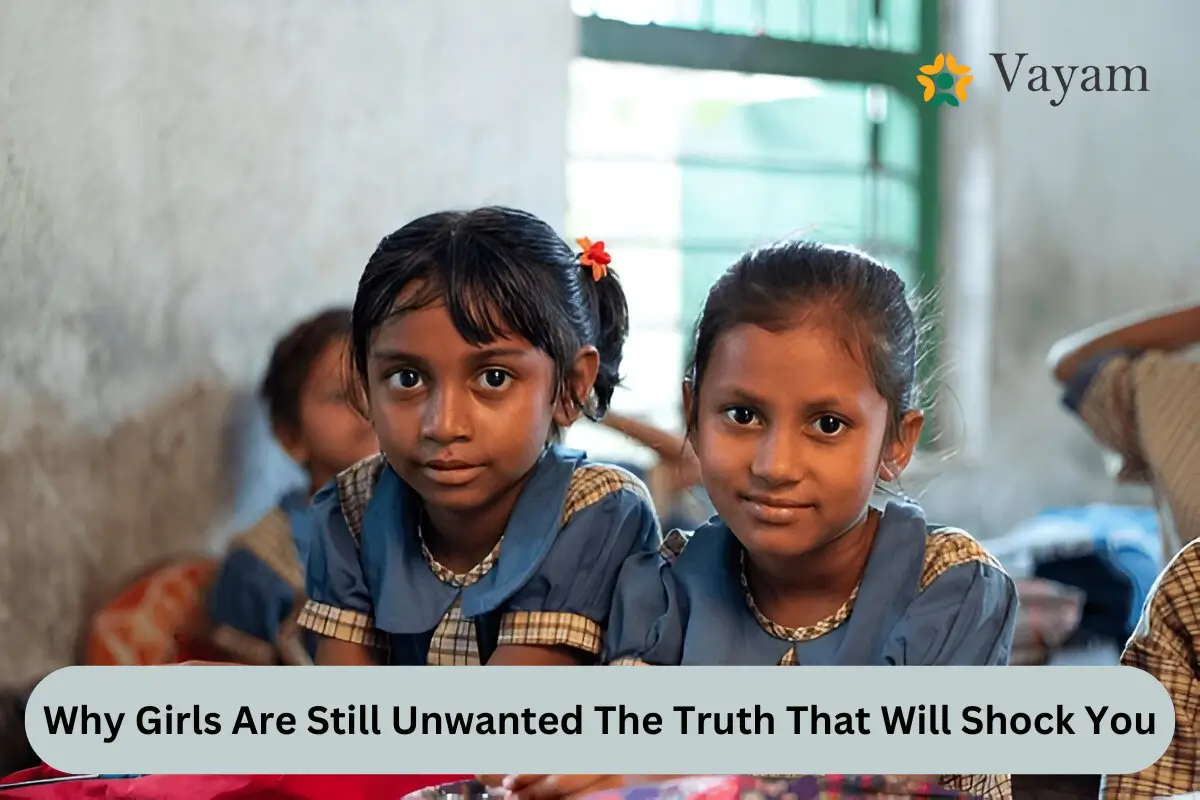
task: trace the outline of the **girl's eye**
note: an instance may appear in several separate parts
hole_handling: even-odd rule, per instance
[[[818,431],[824,435],[831,436],[838,434],[845,428],[845,423],[836,417],[829,415],[822,415],[815,421],[815,425]]]
[[[499,389],[504,388],[511,379],[511,375],[505,371],[500,369],[492,368],[483,371],[480,376],[480,381],[485,388],[492,389]]]
[[[724,413],[727,418],[736,425],[743,426],[752,424],[756,419],[755,413],[751,410],[745,407],[734,407],[726,410]]]
[[[387,380],[388,384],[393,388],[408,390],[416,388],[421,384],[421,377],[416,371],[409,369],[401,369],[389,376]]]

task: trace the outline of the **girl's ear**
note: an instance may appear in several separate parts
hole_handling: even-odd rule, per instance
[[[593,345],[586,345],[578,350],[568,374],[566,385],[560,395],[555,406],[554,421],[559,428],[566,428],[577,421],[594,386],[599,370],[599,352]]]
[[[695,400],[692,380],[686,377],[681,384],[682,404],[687,441],[694,446],[695,427],[691,423],[693,416],[693,407]]]
[[[273,433],[280,446],[289,457],[297,464],[302,466],[306,466],[311,456],[309,449],[300,432],[277,425],[273,427]]]
[[[896,434],[884,449],[880,472],[880,478],[888,482],[897,480],[910,462],[923,429],[924,417],[922,412],[914,409],[907,412],[902,417],[897,429]]]
[[[343,390],[351,408],[365,420],[371,422],[370,400],[365,377],[358,372],[348,352],[343,372]]]

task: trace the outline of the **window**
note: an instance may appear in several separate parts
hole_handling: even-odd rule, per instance
[[[582,55],[571,68],[567,226],[572,235],[605,240],[630,301],[631,329],[625,360],[626,387],[614,397],[614,409],[672,428],[681,426],[679,385],[692,326],[710,284],[740,253],[755,245],[794,234],[863,248],[893,266],[914,289],[931,289],[936,177],[929,164],[931,124],[917,100],[917,47],[924,20],[920,0],[576,0],[573,6],[582,19]],[[622,438],[592,426],[577,426],[568,439],[598,457],[637,462],[647,457]]]

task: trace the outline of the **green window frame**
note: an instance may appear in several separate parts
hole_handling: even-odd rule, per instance
[[[585,59],[660,67],[803,78],[842,88],[881,93],[898,106],[907,126],[905,135],[916,140],[902,174],[888,165],[888,121],[871,120],[865,102],[861,113],[866,120],[870,152],[859,166],[857,178],[868,188],[857,190],[874,198],[898,186],[916,208],[905,215],[905,253],[894,257],[912,292],[922,298],[933,296],[939,282],[937,256],[939,229],[939,130],[936,106],[924,103],[916,75],[938,50],[939,20],[937,3],[930,0],[819,0],[764,0],[675,0],[668,24],[638,24],[597,15],[580,16],[580,55]],[[686,268],[683,279],[684,324],[690,327],[699,302],[717,271],[731,259],[728,246],[685,233],[683,244]],[[864,227],[856,242],[840,238],[839,243],[857,245],[890,262],[889,237],[895,239],[895,231],[875,235],[881,223],[877,212],[863,211]],[[931,325],[922,364],[924,382],[932,383],[939,359],[940,330]],[[814,175],[821,165],[791,167],[797,181]],[[690,165],[699,176],[715,165],[697,162]],[[776,168],[766,163],[742,167],[767,173]],[[684,199],[704,192],[690,193],[684,180]],[[936,424],[929,424],[929,435],[935,434]],[[593,4],[603,12],[604,2]]]

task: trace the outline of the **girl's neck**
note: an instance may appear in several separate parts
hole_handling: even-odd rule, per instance
[[[309,468],[310,485],[309,490],[309,497],[312,497],[331,480],[336,477],[336,473],[330,470],[319,468],[310,467]]]
[[[788,628],[803,627],[814,624],[836,612],[850,597],[861,580],[877,531],[880,512],[869,508],[860,520],[845,533],[815,551],[785,561],[775,558],[757,559],[747,551],[745,559],[746,577],[756,604],[762,614],[777,624]]]
[[[485,506],[462,511],[425,505],[421,530],[425,545],[438,563],[457,574],[468,572],[486,558],[503,536],[525,481],[523,480]]]

